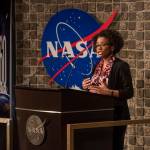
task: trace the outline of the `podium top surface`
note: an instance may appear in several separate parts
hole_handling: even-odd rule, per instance
[[[100,95],[101,94],[94,94],[86,91],[82,91],[71,89],[43,89],[27,87],[16,87],[15,90],[16,103],[16,107],[23,108],[35,109],[39,109],[53,111],[59,111],[63,112],[68,111],[75,111],[101,109],[106,109],[113,108],[113,103],[114,99],[112,97]]]

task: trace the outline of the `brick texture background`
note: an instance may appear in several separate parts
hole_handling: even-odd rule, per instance
[[[42,34],[45,26],[50,18],[58,11],[67,8],[78,8],[83,10],[96,17],[100,21],[106,21],[109,16],[114,9],[120,7],[120,18],[111,28],[115,29],[120,31],[125,41],[124,49],[120,52],[119,57],[127,61],[130,65],[132,73],[134,89],[134,98],[130,99],[128,104],[130,109],[131,119],[141,119],[150,117],[150,0],[83,0],[16,0],[16,53],[17,73],[16,75],[17,85],[30,85],[34,87],[47,88],[60,87],[55,83],[48,85],[49,77],[46,72],[42,64],[36,65],[37,60],[41,57],[40,53],[36,53],[36,50],[40,50],[40,46]],[[144,125],[129,125],[126,133],[125,144],[125,150],[150,150],[150,124],[146,124]]]

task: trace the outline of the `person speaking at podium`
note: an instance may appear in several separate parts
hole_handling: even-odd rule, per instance
[[[115,101],[114,107],[115,109],[114,116],[114,120],[123,120],[130,119],[129,109],[128,108],[127,99],[133,97],[133,90],[132,79],[129,66],[128,63],[116,57],[116,54],[119,53],[122,48],[124,44],[124,41],[120,33],[117,31],[109,29],[106,29],[101,32],[93,39],[94,49],[97,54],[101,57],[101,59],[96,66],[93,72],[93,74],[91,78],[87,78],[82,81],[82,86],[84,90],[88,90],[90,92],[114,97]],[[115,150],[123,150],[125,132],[126,130],[126,126],[117,126],[119,127],[114,127],[113,148]]]

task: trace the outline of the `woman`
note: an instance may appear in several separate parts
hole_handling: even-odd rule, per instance
[[[82,83],[83,89],[88,90],[93,93],[94,93],[111,96],[114,97],[115,104],[114,105],[115,109],[114,116],[114,120],[121,120],[130,119],[129,111],[127,103],[127,99],[131,98],[133,95],[133,88],[131,75],[130,71],[129,66],[126,62],[120,59],[115,56],[120,51],[123,46],[124,43],[122,38],[120,34],[116,31],[107,29],[98,34],[95,38],[94,41],[95,50],[98,55],[102,57],[100,61],[97,65],[94,71],[94,73],[91,79],[89,78],[84,79]],[[122,126],[118,127],[114,127],[114,150],[123,150],[124,138],[126,127],[127,126]]]

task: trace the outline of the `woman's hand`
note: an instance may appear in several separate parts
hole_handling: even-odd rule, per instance
[[[104,82],[102,85],[98,86],[92,86],[92,84],[89,88],[89,91],[92,93],[102,94],[103,95],[107,95],[111,96],[111,91],[113,90],[108,89],[108,88]]]
[[[89,92],[94,93],[105,95],[110,95],[110,90],[107,88],[102,87],[98,86],[90,86],[89,91]]]
[[[88,89],[91,84],[91,82],[90,78],[87,78],[82,81],[82,86],[84,90]]]

